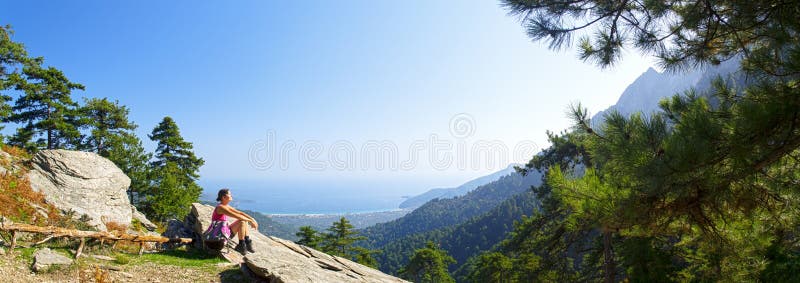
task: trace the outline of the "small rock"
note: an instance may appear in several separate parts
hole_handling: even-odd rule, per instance
[[[6,253],[4,248],[0,247],[0,255],[5,255]]]
[[[120,271],[121,272],[117,272],[122,276],[128,278],[133,278],[133,275],[129,273]]]
[[[122,268],[114,266],[107,266],[103,265],[105,266],[99,266],[99,268],[107,270],[116,271],[121,271],[122,269]]]
[[[230,262],[221,262],[217,264],[217,267],[221,268],[225,268],[239,265],[238,263]]]
[[[73,260],[65,256],[60,254],[53,251],[48,248],[44,248],[36,251],[33,255],[34,257],[34,262],[32,267],[35,272],[43,271],[54,265],[67,265],[72,264]]]
[[[93,258],[101,260],[109,261],[113,261],[116,259],[108,256],[96,255],[92,255]]]

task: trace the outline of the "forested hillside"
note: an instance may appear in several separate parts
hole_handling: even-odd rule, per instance
[[[444,250],[455,259],[457,263],[450,267],[451,272],[456,272],[471,257],[479,253],[490,249],[502,240],[513,227],[513,223],[524,215],[529,215],[536,209],[538,202],[534,193],[529,190],[518,194],[504,201],[486,213],[474,217],[462,223],[445,227],[430,231],[406,236],[387,243],[380,249],[380,253],[375,256],[376,260],[380,263],[380,270],[393,274],[401,267],[407,264],[408,259],[414,250],[424,247],[426,242],[430,241],[438,244],[440,248]]]
[[[409,235],[430,231],[440,228],[462,223],[474,217],[482,214],[492,209],[505,200],[514,195],[529,190],[534,185],[541,183],[540,175],[532,174],[524,177],[517,173],[513,173],[496,181],[480,187],[463,196],[450,199],[436,199],[427,203],[401,218],[389,222],[376,225],[363,230],[363,235],[367,237],[369,247],[379,248],[390,242]]]

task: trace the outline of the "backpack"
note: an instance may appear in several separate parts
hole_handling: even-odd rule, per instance
[[[222,250],[230,239],[226,234],[222,232],[223,226],[227,225],[226,221],[212,221],[207,230],[203,233],[202,237],[206,247],[210,249],[219,251]]]

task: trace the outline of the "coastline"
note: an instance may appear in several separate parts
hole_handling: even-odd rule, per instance
[[[298,228],[304,226],[310,226],[318,230],[323,230],[328,228],[333,222],[337,221],[342,217],[346,218],[356,229],[360,229],[375,225],[375,224],[389,222],[399,218],[407,214],[413,210],[410,209],[397,209],[366,212],[335,214],[264,214],[276,222]]]
[[[256,211],[264,215],[272,217],[272,216],[279,217],[302,216],[308,217],[331,216],[343,216],[356,215],[367,214],[386,213],[401,212],[410,209],[400,208],[393,209],[369,210],[354,212],[347,212],[325,213],[265,213],[260,211]]]

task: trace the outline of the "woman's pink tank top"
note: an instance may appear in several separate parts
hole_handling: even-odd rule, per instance
[[[212,213],[212,221],[227,221],[227,215],[223,214],[219,214],[216,212],[216,208],[220,207],[218,205]]]

